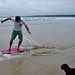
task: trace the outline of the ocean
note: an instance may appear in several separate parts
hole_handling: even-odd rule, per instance
[[[13,58],[24,57],[28,58],[32,56],[42,56],[53,55],[62,51],[62,50],[66,50],[70,48],[75,47],[75,17],[21,17],[26,23],[30,30],[32,34],[33,35],[29,35],[26,30],[24,26],[22,27],[23,35],[23,43],[21,44],[21,48],[24,49],[25,52],[21,53],[12,54],[6,55],[8,54],[3,54],[0,52],[0,61],[3,61],[8,60]],[[4,49],[8,49],[9,43],[11,36],[11,34],[13,29],[14,23],[10,21],[6,21],[8,22],[4,22],[2,25],[0,22],[0,51],[3,50]],[[18,36],[14,41],[12,47],[17,47],[18,41]],[[7,17],[2,17],[4,18],[0,18],[0,21],[6,18]],[[12,18],[14,18],[13,16]]]

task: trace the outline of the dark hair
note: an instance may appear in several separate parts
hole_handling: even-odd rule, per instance
[[[17,21],[21,20],[20,16],[16,16],[15,19],[15,21]]]

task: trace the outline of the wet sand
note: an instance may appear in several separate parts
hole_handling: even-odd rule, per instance
[[[61,70],[61,65],[65,63],[67,63],[70,67],[75,68],[75,34],[74,36],[75,32],[75,28],[74,30],[75,26],[73,25],[75,25],[75,21],[72,20],[68,21],[63,20],[61,21],[57,20],[53,21],[55,20],[51,21],[43,21],[43,22],[41,21],[37,22],[39,21],[34,22],[36,21],[30,22],[30,21],[27,23],[32,33],[31,37],[27,32],[26,33],[24,26],[23,28],[24,38],[23,42],[21,46],[25,51],[23,54],[10,54],[5,55],[0,53],[0,74],[3,75],[65,75],[65,72]],[[11,36],[12,28],[13,30],[13,25],[10,25],[10,21],[9,24],[8,22],[6,27],[5,23],[6,24],[5,22],[4,25],[0,24],[0,51],[4,49],[8,48],[9,42]],[[14,42],[13,47],[17,47],[18,40],[17,38]],[[37,44],[41,45],[39,46],[41,47],[37,47]]]
[[[61,65],[65,63],[67,63],[70,67],[74,68],[75,66],[75,48],[73,48],[63,51],[60,52],[55,54],[56,55],[48,56],[36,56],[38,55],[34,56],[34,55],[29,58],[22,57],[20,58],[16,58],[0,62],[0,74],[3,75],[64,75],[64,71],[61,70]]]

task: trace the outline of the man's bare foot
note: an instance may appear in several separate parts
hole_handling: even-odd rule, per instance
[[[6,50],[9,51],[12,49],[10,48],[8,49]]]
[[[20,47],[19,49],[18,47],[17,50],[21,51]]]

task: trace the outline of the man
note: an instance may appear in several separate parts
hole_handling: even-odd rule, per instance
[[[1,24],[2,23],[6,21],[10,20],[14,22],[14,28],[13,29],[11,38],[9,47],[8,51],[12,50],[11,49],[11,48],[13,41],[16,37],[18,34],[19,42],[17,48],[20,52],[20,46],[22,42],[23,38],[22,31],[22,25],[24,24],[26,28],[26,29],[30,35],[32,33],[28,30],[30,29],[28,28],[26,23],[22,20],[21,20],[20,16],[16,16],[15,19],[15,20],[11,18],[8,18],[4,20],[1,20]]]

